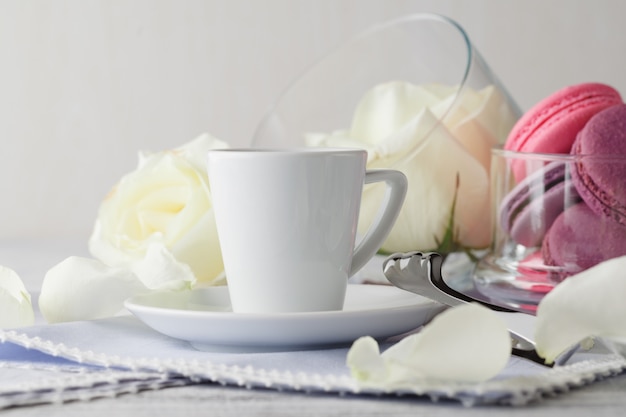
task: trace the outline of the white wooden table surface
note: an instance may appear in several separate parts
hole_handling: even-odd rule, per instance
[[[77,402],[58,405],[42,405],[3,410],[1,414],[8,417],[17,416],[57,416],[70,417],[74,416],[131,417],[173,415],[189,417],[198,415],[239,417],[244,416],[357,416],[361,417],[402,416],[420,416],[439,417],[463,415],[468,416],[565,416],[569,417],[608,416],[623,416],[626,409],[626,375],[622,375],[533,404],[517,408],[505,407],[483,407],[465,408],[457,403],[435,403],[417,399],[361,397],[354,396],[342,397],[335,395],[313,395],[206,385],[164,389],[95,400],[88,402]]]

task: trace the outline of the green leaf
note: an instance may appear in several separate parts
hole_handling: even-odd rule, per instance
[[[454,220],[458,193],[460,185],[460,177],[457,171],[456,178],[455,191],[450,210],[450,213],[447,227],[442,240],[435,237],[435,241],[437,244],[435,251],[441,254],[445,254],[458,251],[464,248],[460,245],[459,245],[457,240],[458,236],[458,231],[456,230]]]

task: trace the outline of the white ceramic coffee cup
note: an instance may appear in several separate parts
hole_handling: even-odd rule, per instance
[[[210,151],[208,155],[208,173],[214,211],[233,311],[239,313],[264,313],[342,310],[349,277],[365,265],[379,249],[393,226],[405,198],[407,187],[406,177],[401,172],[387,169],[366,171],[367,152],[357,149],[306,148],[269,150],[257,149],[226,149]],[[363,184],[383,181],[389,186],[378,216],[355,250],[356,231]]]

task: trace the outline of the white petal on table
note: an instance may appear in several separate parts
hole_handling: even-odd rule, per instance
[[[7,328],[27,326],[34,324],[34,313],[31,301],[31,297],[17,273],[11,269],[0,265],[0,328]]]
[[[476,382],[485,381],[497,375],[507,365],[512,347],[506,324],[490,310],[475,304],[468,304],[445,311],[438,316],[419,333],[407,337],[380,354],[375,340],[369,337],[360,338],[353,345],[348,354],[347,361],[353,375],[363,385],[369,387],[382,387],[392,389],[400,387],[410,388],[412,383],[421,383],[425,380],[441,380],[467,382]]]
[[[553,361],[561,352],[591,336],[601,337],[617,342],[626,343],[626,275],[626,256],[611,259],[564,280],[542,299],[538,307],[535,337],[538,353],[549,362]]]
[[[113,316],[122,310],[124,300],[136,294],[149,290],[130,269],[110,267],[97,260],[82,257],[72,256],[50,269],[45,275],[39,299],[39,306],[43,316],[50,323],[78,320],[87,320]]]

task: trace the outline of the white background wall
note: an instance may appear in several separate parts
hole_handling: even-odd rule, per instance
[[[599,81],[614,85],[626,97],[626,2],[619,0],[404,0],[0,0],[0,239],[27,237],[78,237],[87,240],[101,199],[121,176],[134,168],[138,149],[157,150],[179,146],[205,130],[235,145],[247,145],[259,120],[286,84],[329,49],[375,22],[415,12],[438,12],[458,21],[523,109],[564,85],[586,81]]]

